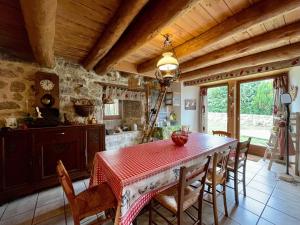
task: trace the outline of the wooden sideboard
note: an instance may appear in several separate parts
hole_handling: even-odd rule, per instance
[[[0,132],[1,136],[0,143],[0,203],[2,203],[22,195],[29,194],[41,189],[57,185],[58,181],[56,173],[56,166],[57,160],[61,159],[69,172],[72,179],[84,178],[89,176],[92,165],[95,152],[102,151],[105,149],[105,129],[104,125],[79,125],[77,126],[62,126],[47,128],[32,128],[24,130],[13,130]]]

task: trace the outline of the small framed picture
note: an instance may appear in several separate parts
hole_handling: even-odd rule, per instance
[[[165,105],[173,105],[173,92],[167,92],[165,96]]]
[[[184,103],[185,105],[185,110],[196,110],[196,99],[185,99]]]

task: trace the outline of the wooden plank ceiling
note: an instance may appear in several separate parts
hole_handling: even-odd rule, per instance
[[[22,4],[17,0],[0,0],[0,48],[27,60],[34,60],[44,66],[52,67],[52,60],[56,57],[63,57],[74,62],[83,64],[88,70],[93,69],[100,75],[112,69],[117,69],[128,72],[137,73],[147,76],[153,76],[157,60],[165,50],[162,45],[163,41],[163,34],[170,34],[173,42],[174,49],[180,61],[183,79],[192,79],[196,77],[207,76],[222,72],[222,66],[228,70],[250,65],[245,60],[255,57],[255,65],[260,64],[256,57],[264,57],[263,63],[271,63],[299,56],[298,50],[279,54],[280,49],[286,47],[299,49],[298,45],[300,41],[300,0],[180,0],[169,0],[167,5],[159,0],[136,0],[132,1],[110,0],[29,0],[30,4]],[[243,64],[238,65],[233,63],[237,59]],[[277,55],[270,57],[273,53]],[[229,67],[234,64],[234,68]],[[44,31],[47,26],[47,32]]]

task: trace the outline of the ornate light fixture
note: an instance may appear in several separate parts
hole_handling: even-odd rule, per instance
[[[157,79],[161,85],[165,86],[169,86],[171,82],[177,80],[180,75],[179,63],[175,54],[169,34],[165,34],[167,35],[163,35],[165,39],[164,42],[164,48],[169,49],[169,51],[165,52],[162,54],[162,58],[157,62],[157,69],[155,74]]]

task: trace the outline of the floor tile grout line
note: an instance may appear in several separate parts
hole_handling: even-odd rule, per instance
[[[33,225],[36,211],[38,200],[39,196],[39,192],[38,191],[35,204],[34,211],[32,219],[31,225]]]
[[[277,185],[277,181],[276,180],[276,184],[275,184],[271,193],[266,203],[262,203],[264,204],[264,207],[260,215],[259,216],[256,214],[248,210],[241,206],[241,208],[242,208],[257,216],[258,216],[258,221],[257,219],[256,225],[258,224],[261,218],[262,213],[263,213],[268,201],[269,201],[269,199],[271,196],[274,190]],[[257,171],[253,177],[251,179],[246,186],[247,187],[254,179],[259,173],[261,170],[257,170]],[[263,168],[264,168],[266,164],[263,164],[261,167],[262,170]],[[248,196],[246,196],[256,201],[261,202],[259,201]],[[255,190],[257,190],[256,188]],[[263,191],[262,193],[264,193]]]
[[[3,212],[0,216],[0,220],[1,222],[3,215],[4,217],[4,212],[5,214],[7,207],[8,209],[8,203],[6,203],[5,208]]]
[[[262,217],[263,213],[264,212],[271,197],[274,191],[278,184],[278,180],[276,180],[276,184],[274,186],[274,188],[273,188],[271,193],[269,197],[268,198],[268,199],[265,204],[263,209],[259,217],[259,219],[256,224],[257,225],[260,220]],[[266,220],[268,219],[263,218],[265,220],[272,223],[273,222]]]

